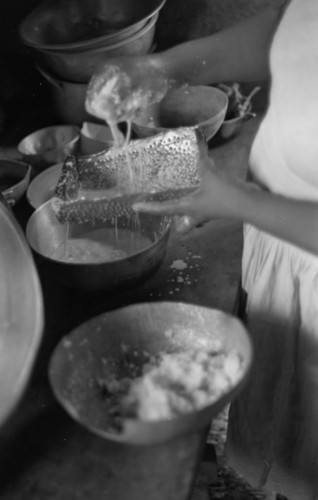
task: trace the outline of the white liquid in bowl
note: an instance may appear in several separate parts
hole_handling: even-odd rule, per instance
[[[50,256],[52,259],[67,262],[87,264],[88,263],[93,263],[110,262],[116,260],[125,258],[142,250],[150,246],[152,242],[149,238],[137,232],[127,229],[102,228],[86,232],[75,238],[70,237],[55,248]]]

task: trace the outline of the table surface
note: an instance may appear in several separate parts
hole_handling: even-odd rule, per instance
[[[64,424],[63,417],[51,393],[47,378],[47,366],[53,349],[61,338],[83,322],[103,312],[134,303],[161,300],[188,302],[222,310],[231,313],[233,306],[240,275],[240,262],[242,246],[242,229],[240,224],[227,221],[214,221],[185,236],[181,236],[172,231],[166,255],[158,271],[144,283],[135,288],[110,296],[103,294],[93,295],[66,288],[38,266],[42,286],[45,311],[45,326],[42,344],[30,383],[22,400],[7,424],[0,431],[0,496],[2,500],[44,500],[73,499],[73,494],[67,494],[63,486],[63,476],[60,472],[62,462],[56,454],[56,443],[59,438],[55,436],[57,427],[62,431]],[[226,144],[210,149],[210,153],[220,168],[245,178],[249,148],[259,122],[257,118],[247,122],[239,136]],[[24,199],[14,208],[15,215],[23,227],[32,210]],[[209,498],[207,489],[201,487],[198,498]],[[84,497],[95,499],[93,495]]]

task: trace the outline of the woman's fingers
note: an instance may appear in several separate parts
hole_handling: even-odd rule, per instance
[[[185,234],[196,228],[202,227],[207,221],[202,221],[197,219],[197,218],[185,215],[183,216],[176,216],[175,219],[175,225],[176,231],[180,233]]]
[[[163,214],[170,215],[171,213],[172,212],[168,209],[171,207],[166,207],[166,203],[154,202],[138,202],[140,203],[135,203],[132,205],[132,209],[137,212],[143,212],[157,214]]]
[[[208,147],[206,141],[202,138],[202,134],[197,130],[196,134],[198,141],[198,151],[199,155],[198,160],[198,171],[201,181],[201,185],[204,185],[204,181],[208,178],[215,167],[214,161],[209,155]]]
[[[211,197],[210,187],[213,182],[213,175],[214,163],[208,154],[208,148],[205,140],[200,130],[196,130],[199,156],[198,161],[198,168],[200,172],[201,178],[205,182],[201,182],[201,186],[190,194],[170,200],[162,201],[146,201],[135,202],[131,207],[137,212],[143,212],[162,215],[171,215],[184,216],[178,225],[181,229],[180,232],[184,232],[188,227],[188,230],[207,220],[207,213],[206,205],[209,204]]]
[[[199,154],[199,158],[200,160],[208,156],[208,148],[207,143],[204,136],[203,132],[199,128],[195,128],[195,133],[197,141]]]
[[[132,205],[132,209],[138,212],[144,212],[156,214],[167,215],[182,215],[187,214],[190,205],[187,197],[185,197],[180,199],[167,201],[157,202],[137,202]]]

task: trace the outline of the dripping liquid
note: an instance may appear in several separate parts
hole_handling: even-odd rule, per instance
[[[135,190],[135,183],[134,174],[131,161],[129,154],[129,150],[128,146],[130,142],[131,136],[132,126],[131,121],[126,121],[126,132],[125,137],[122,133],[119,128],[117,123],[113,122],[108,122],[108,125],[111,131],[113,138],[114,147],[120,148],[123,150],[125,157],[127,171],[129,180],[130,190],[133,193]],[[140,230],[140,222],[138,213],[133,215],[133,225],[135,226],[136,230]]]
[[[69,223],[66,223],[65,239],[64,246],[65,259],[67,260],[68,259],[69,251],[69,235],[70,227]]]
[[[108,261],[110,262],[127,257],[152,245],[152,240],[141,233],[141,228],[139,216],[136,212],[130,222],[131,229],[123,229],[118,227],[118,222],[117,217],[113,217],[111,228],[105,227],[84,232],[75,238],[70,235],[70,226],[67,222],[64,241],[53,250],[50,257],[54,259],[66,262],[81,263],[96,263]],[[110,129],[112,134],[114,147],[122,148],[125,158],[131,192],[134,192],[134,177],[128,147],[131,135],[131,122],[127,122],[127,129],[125,137],[118,127],[118,123],[108,123]],[[113,195],[118,194],[115,189]],[[87,193],[83,194],[87,198]]]
[[[83,232],[75,237],[68,234],[66,239],[67,247],[65,241],[53,249],[50,256],[52,259],[70,263],[89,264],[108,262],[112,262],[129,256],[143,250],[152,244],[152,240],[147,236],[132,229],[122,228],[118,228],[115,221],[114,227],[102,227],[88,230]]]

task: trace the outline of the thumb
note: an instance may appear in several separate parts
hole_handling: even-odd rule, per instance
[[[194,217],[193,217],[185,215],[183,216],[176,216],[174,220],[175,224],[175,228],[177,232],[181,234],[185,234],[196,228],[199,228],[203,226],[207,221],[203,221]]]
[[[214,162],[209,154],[208,146],[202,134],[198,129],[196,133],[198,148],[198,170],[201,180],[201,185],[203,180],[208,174],[210,169],[214,167]]]
[[[186,216],[177,216],[174,218],[175,228],[178,233],[185,234],[189,232],[193,229],[194,229],[196,225],[196,220],[192,217],[188,216],[184,215]]]
[[[186,196],[185,198],[159,202],[153,202],[149,201],[137,202],[132,205],[132,209],[137,212],[145,212],[162,215],[182,215],[187,212],[188,204]]]

